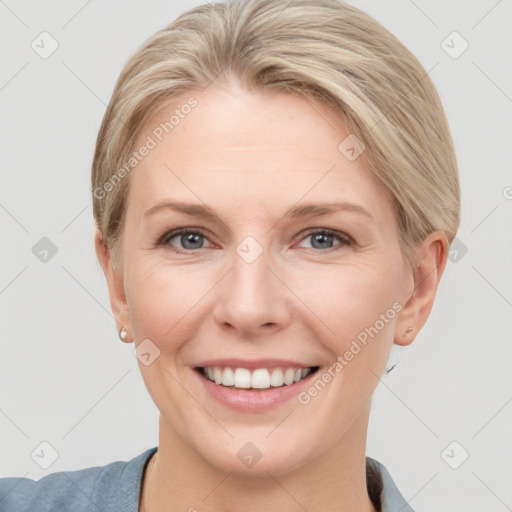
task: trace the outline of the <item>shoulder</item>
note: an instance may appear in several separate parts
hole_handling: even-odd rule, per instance
[[[385,466],[378,461],[370,457],[366,457],[366,461],[379,476],[382,484],[381,499],[381,512],[394,512],[398,511],[403,512],[415,512],[400,492],[391,475]]]
[[[84,512],[118,510],[137,512],[142,474],[145,465],[157,448],[155,447],[148,450],[129,461],[116,461],[104,466],[92,467],[74,471],[67,471],[51,473],[36,481],[28,478],[18,477],[0,478],[0,511],[5,512],[49,512],[55,510],[72,510],[76,512]]]

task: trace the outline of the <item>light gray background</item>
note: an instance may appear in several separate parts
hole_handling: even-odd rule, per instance
[[[199,1],[17,1],[0,1],[2,57],[0,83],[1,154],[0,217],[1,227],[0,476],[27,476],[36,480],[51,472],[78,469],[129,459],[158,443],[158,411],[146,390],[130,345],[120,343],[111,314],[106,284],[94,252],[90,181],[90,169],[96,135],[116,79],[125,61],[145,39]],[[458,247],[467,246],[467,253],[448,263],[431,317],[411,347],[392,351],[392,360],[400,363],[377,387],[370,423],[367,453],[386,465],[404,496],[418,512],[512,511],[512,358],[511,329],[512,295],[512,188],[512,138],[511,1],[479,0],[466,1],[354,0],[348,2],[373,16],[399,38],[422,62],[438,89],[448,116],[459,161],[463,205]],[[41,31],[48,31],[60,46],[48,59],[42,59],[30,46]],[[457,469],[451,469],[440,454],[454,440],[469,453],[469,458]],[[39,468],[30,455],[45,440],[60,454],[48,469]],[[468,50],[455,60],[440,45],[455,30],[470,44]],[[59,248],[57,254],[44,264],[31,251],[40,238],[47,237]],[[457,459],[462,447],[448,454]]]

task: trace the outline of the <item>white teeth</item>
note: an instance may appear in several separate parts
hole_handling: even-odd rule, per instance
[[[311,372],[311,368],[278,368],[268,369],[264,368],[256,369],[252,371],[245,368],[237,368],[233,369],[229,367],[209,367],[203,369],[202,373],[209,380],[219,385],[228,386],[233,386],[237,388],[244,389],[254,388],[255,389],[267,389],[271,387],[280,387],[284,385],[290,385],[303,379]]]
[[[236,368],[234,374],[234,386],[238,388],[251,388],[251,373],[249,369],[243,368]]]
[[[227,386],[233,386],[235,385],[235,381],[234,374],[232,369],[228,367],[227,366],[224,370],[223,374],[222,385]]]
[[[283,372],[281,368],[275,368],[272,372],[271,376],[270,377],[270,384],[275,387],[282,386],[284,381],[283,380]]]
[[[216,384],[222,384],[223,378],[223,373],[220,367],[214,367],[214,379]]]
[[[263,389],[270,387],[270,376],[268,370],[264,369],[258,369],[252,372],[251,385],[252,388]]]
[[[293,383],[295,374],[295,369],[293,368],[287,368],[284,374],[284,384],[289,385],[290,385]]]

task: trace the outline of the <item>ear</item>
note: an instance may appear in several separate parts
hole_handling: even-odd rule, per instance
[[[402,301],[404,305],[397,318],[394,344],[405,346],[411,344],[426,322],[432,309],[437,289],[447,262],[449,245],[445,231],[436,231],[428,236],[416,249],[417,266],[409,270],[410,276]]]
[[[129,307],[126,298],[124,284],[123,273],[115,270],[113,266],[109,249],[105,241],[102,233],[100,229],[96,226],[95,235],[95,248],[98,259],[105,275],[108,287],[111,307],[116,323],[118,334],[124,327],[128,333],[127,342],[132,342],[132,333]]]

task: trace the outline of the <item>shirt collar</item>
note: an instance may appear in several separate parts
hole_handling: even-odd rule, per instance
[[[376,469],[380,476],[383,486],[381,497],[382,505],[381,512],[414,512],[414,511],[400,492],[389,472],[383,464],[372,458],[366,457],[367,464],[371,464]]]

